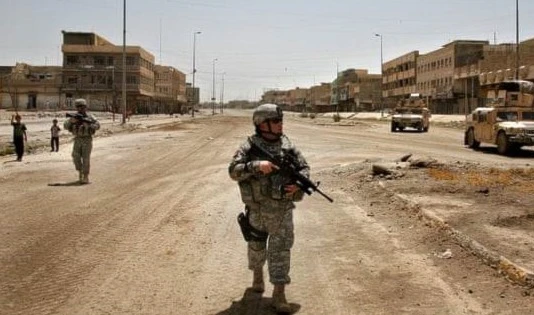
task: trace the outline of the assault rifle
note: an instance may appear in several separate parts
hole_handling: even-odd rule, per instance
[[[291,154],[285,154],[282,156],[276,156],[266,150],[257,144],[251,139],[249,137],[249,142],[251,146],[251,151],[253,154],[266,159],[278,167],[281,173],[289,177],[291,181],[304,192],[309,195],[311,195],[313,191],[318,193],[332,203],[333,199],[321,191],[318,187],[320,182],[315,183],[299,172],[303,169]]]
[[[80,113],[66,113],[66,117],[69,118],[74,118],[78,120],[80,122],[78,123],[83,123],[83,122],[92,124],[92,123],[96,122],[93,119]]]

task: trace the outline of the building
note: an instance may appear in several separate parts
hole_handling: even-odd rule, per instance
[[[472,107],[479,94],[479,86],[477,68],[478,62],[482,59],[484,47],[490,43],[488,41],[466,40],[458,40],[447,44],[439,49],[417,57],[416,89],[425,98],[430,109],[433,113],[444,114],[462,114],[466,112],[470,106]],[[458,68],[472,69],[467,72],[465,77],[454,76]],[[468,104],[469,100],[472,102]]]
[[[51,110],[62,109],[64,102],[64,95],[62,91],[62,68],[58,66],[34,66],[23,63],[18,63],[13,67],[0,67],[0,108],[10,108],[24,110]]]
[[[387,62],[383,63],[382,95],[385,108],[393,108],[401,100],[407,98],[410,94],[419,92],[417,88],[417,73],[416,68],[419,51],[413,51],[408,53]]]
[[[160,65],[155,65],[154,70],[155,84],[153,100],[154,105],[151,109],[150,113],[181,113],[185,108],[187,102],[186,93],[186,75],[173,67]]]
[[[292,89],[287,91],[287,110],[298,112],[301,112],[305,110],[308,94],[309,96],[309,89],[296,87],[296,89]]]
[[[379,107],[381,94],[381,86],[382,76],[379,74],[369,74],[367,69],[348,69],[339,73],[337,78],[332,82],[332,91],[331,102],[333,106],[337,107],[337,111],[358,111],[375,109]]]
[[[321,113],[335,111],[335,105],[332,105],[331,101],[331,97],[332,83],[322,83],[319,85],[312,86],[309,90],[309,95],[307,98],[309,101],[307,108],[307,111],[310,112]]]
[[[123,47],[115,45],[95,33],[79,32],[69,32],[63,31],[63,87],[67,100],[67,105],[71,105],[73,98],[83,97],[87,100],[89,108],[93,110],[108,110],[121,111],[123,63],[122,51]],[[134,113],[143,113],[151,112],[152,99],[155,87],[154,76],[154,56],[139,46],[126,46],[126,77],[127,111]]]
[[[280,106],[285,110],[288,109],[289,105],[289,92],[285,90],[280,90],[274,89],[272,90],[268,90],[263,93],[260,103],[267,103],[276,104]]]

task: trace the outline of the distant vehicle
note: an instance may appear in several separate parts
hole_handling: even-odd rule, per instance
[[[391,132],[403,131],[407,128],[412,128],[422,132],[428,132],[429,128],[429,122],[431,115],[424,100],[421,95],[417,93],[414,93],[409,95],[409,99],[401,100],[393,110],[391,122]]]
[[[497,146],[499,154],[505,155],[511,152],[519,150],[522,146],[530,146],[534,145],[534,83],[528,81],[516,80],[511,81],[505,81],[496,85],[496,89],[488,92],[488,99],[491,100],[487,107],[480,107],[475,109],[471,114],[466,117],[466,128],[464,138],[464,144],[473,149],[477,149],[481,143],[493,144]]]

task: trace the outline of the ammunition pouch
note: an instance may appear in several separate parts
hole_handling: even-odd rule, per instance
[[[247,242],[251,241],[256,242],[265,242],[268,237],[268,233],[257,229],[252,226],[249,221],[248,214],[248,210],[246,210],[245,213],[242,212],[238,215],[237,220],[244,238]]]

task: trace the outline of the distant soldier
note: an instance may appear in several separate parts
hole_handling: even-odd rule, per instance
[[[92,137],[94,134],[101,126],[94,116],[86,112],[87,104],[85,99],[76,99],[74,103],[78,113],[71,115],[67,114],[70,118],[64,122],[64,128],[74,135],[74,142],[72,156],[75,167],[79,174],[79,182],[85,184],[89,183],[90,163],[90,157],[92,149]]]
[[[283,173],[279,172],[277,166],[253,150],[253,146],[260,146],[272,155],[280,156],[289,155],[299,164],[298,170],[307,178],[309,174],[309,166],[300,152],[283,133],[283,116],[282,111],[276,104],[264,104],[257,107],[253,114],[253,123],[255,127],[255,134],[249,137],[240,147],[235,154],[229,166],[229,173],[231,178],[238,182],[242,200],[246,207],[245,217],[240,215],[239,220],[245,238],[248,242],[248,268],[253,271],[253,278],[252,289],[258,292],[264,292],[263,267],[267,260],[270,282],[275,286],[272,294],[273,300],[273,305],[278,312],[290,312],[291,308],[285,297],[285,286],[290,283],[290,251],[294,241],[293,222],[293,216],[294,202],[302,200],[304,192],[294,184]]]

